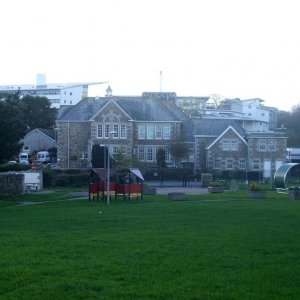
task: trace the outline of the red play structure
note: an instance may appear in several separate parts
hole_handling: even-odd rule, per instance
[[[135,168],[130,168],[128,169],[123,169],[118,171],[110,170],[110,178],[109,193],[110,197],[115,199],[119,196],[123,197],[124,200],[137,199],[143,199],[143,183],[144,179],[139,169]],[[108,192],[107,185],[107,169],[97,169],[93,168],[91,172],[89,178],[89,200],[101,199],[104,200],[107,196]]]

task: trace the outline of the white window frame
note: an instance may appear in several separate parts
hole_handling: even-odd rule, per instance
[[[238,141],[235,139],[226,139],[222,140],[222,147],[223,151],[237,151],[238,149]]]
[[[114,138],[118,138],[119,136],[119,125],[117,124],[113,124],[113,132],[116,132],[111,136]]]
[[[218,159],[218,158],[214,160],[214,169],[221,169],[222,168],[222,164],[221,159]]]
[[[103,138],[103,124],[98,124],[97,127],[97,137],[99,138]]]
[[[138,125],[138,139],[145,139],[146,137],[146,126],[144,125]]]
[[[245,170],[247,165],[246,164],[246,159],[239,159],[239,169],[241,170]]]
[[[147,147],[146,150],[146,161],[149,162],[153,162],[154,160],[154,152],[152,147]]]
[[[110,126],[109,124],[105,124],[104,127],[104,136],[105,138],[109,138]]]
[[[163,139],[170,139],[171,137],[171,128],[170,124],[166,124],[164,125],[163,126]]]
[[[234,168],[234,160],[231,158],[227,158],[226,161],[226,166],[225,166],[227,170],[233,170]],[[231,167],[228,166],[231,165]]]
[[[139,146],[138,149],[138,160],[141,161],[145,161],[145,147],[143,146]]]
[[[260,166],[261,162],[260,159],[253,159],[252,162],[252,169],[255,170],[260,170]]]
[[[162,125],[155,125],[155,139],[162,139]]]
[[[155,129],[154,125],[147,125],[147,139],[153,140],[155,137]]]
[[[126,138],[126,125],[122,125],[124,124],[120,125],[120,138]]]

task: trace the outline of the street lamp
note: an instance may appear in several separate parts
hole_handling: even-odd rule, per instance
[[[271,190],[273,190],[273,157],[274,143],[275,145],[274,141],[270,141],[269,144],[269,149],[271,153],[270,156],[270,161],[271,159],[270,166],[270,180]]]
[[[108,142],[107,159],[107,205],[111,204],[110,203],[110,153],[110,137],[118,132],[112,131],[108,133]]]

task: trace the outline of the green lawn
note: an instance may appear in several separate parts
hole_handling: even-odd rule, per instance
[[[8,206],[0,208],[0,299],[182,299],[300,299],[300,201],[289,200],[286,195],[270,193],[267,200],[248,200],[245,192],[195,196],[189,196],[186,201],[169,201],[165,196],[148,196],[141,202],[113,202],[108,206],[101,202],[90,202],[85,200],[61,201],[68,198],[68,193],[62,191],[44,195],[28,195],[16,198],[15,202],[43,200],[44,201],[59,200],[55,202],[24,206]]]

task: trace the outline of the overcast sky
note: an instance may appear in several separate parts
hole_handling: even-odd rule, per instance
[[[25,0],[2,0],[0,24],[1,31],[0,66],[0,85],[36,83],[36,73],[46,74],[48,83],[109,81],[114,95],[141,95],[143,91],[159,91],[161,86],[163,91],[175,92],[181,96],[208,96],[212,94],[218,94],[224,97],[245,99],[258,98],[265,100],[265,104],[287,110],[300,103],[300,23],[299,10],[300,2],[295,0],[157,0]],[[91,93],[104,96],[107,85],[92,88]],[[162,82],[159,78],[162,70]]]

